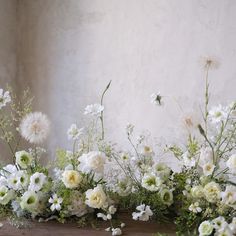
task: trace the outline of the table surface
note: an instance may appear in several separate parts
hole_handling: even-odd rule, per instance
[[[100,227],[96,229],[87,227],[83,228],[78,228],[75,223],[68,223],[62,224],[54,221],[41,223],[36,222],[32,222],[31,227],[27,228],[19,229],[13,226],[6,220],[2,220],[3,225],[0,229],[0,236],[68,236],[111,236],[111,233],[104,230],[105,226],[104,227]],[[175,226],[172,224],[163,224],[152,222],[148,222],[134,221],[130,219],[126,219],[125,222],[127,227],[123,228],[123,235],[132,236],[152,236],[157,232],[161,233],[165,233],[167,235],[171,236],[175,235]]]

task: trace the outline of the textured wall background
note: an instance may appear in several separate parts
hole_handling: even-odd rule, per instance
[[[177,137],[183,139],[182,118],[196,112],[203,96],[204,78],[203,67],[200,62],[201,56],[210,55],[217,57],[220,63],[220,67],[210,73],[212,85],[212,101],[223,103],[235,99],[236,71],[235,63],[236,59],[236,1],[232,0],[121,0],[36,0],[18,0],[18,73],[17,80],[18,86],[22,89],[29,84],[36,98],[35,103],[37,110],[42,110],[47,113],[52,121],[52,131],[48,144],[53,159],[52,149],[59,146],[69,147],[66,135],[66,130],[71,123],[77,121],[79,126],[83,126],[85,119],[82,115],[84,107],[88,104],[97,102],[102,91],[112,78],[112,86],[105,99],[106,115],[106,127],[109,137],[124,147],[128,146],[125,137],[125,127],[128,122],[135,124],[138,131],[149,129],[153,135],[173,140]],[[165,105],[161,107],[156,107],[150,104],[150,94],[159,90],[165,97]],[[175,101],[182,105],[182,112]]]
[[[0,0],[0,88],[5,88],[7,84],[8,84],[14,87],[16,76],[16,33],[16,0]],[[0,160],[7,160],[9,157],[9,151],[5,145],[0,145]]]

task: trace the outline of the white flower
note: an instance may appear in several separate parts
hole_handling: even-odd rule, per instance
[[[191,211],[195,213],[198,213],[202,211],[202,209],[203,208],[199,207],[199,202],[194,202],[196,203],[192,203],[189,207],[189,211]]]
[[[0,89],[0,109],[5,106],[6,106],[7,103],[11,102],[11,99],[9,91],[5,91],[4,93],[3,89]]]
[[[144,145],[143,147],[142,145],[141,153],[142,155],[146,156],[150,157],[148,156],[153,156],[154,154],[154,153],[151,147],[146,145]]]
[[[202,168],[203,168],[203,174],[206,176],[208,176],[212,174],[215,168],[215,167],[216,166],[211,163],[208,163],[204,164]]]
[[[221,230],[217,231],[215,234],[215,236],[232,236],[236,234],[231,230],[229,226],[227,226]]]
[[[204,148],[201,148],[200,153],[199,161],[198,163],[200,167],[202,167],[206,164],[209,163],[213,163],[213,154],[212,150],[208,147]]]
[[[18,172],[13,172],[8,178],[8,180],[7,178],[9,188],[11,188],[15,190],[19,190],[26,189],[26,186],[27,188],[29,182],[29,178],[27,172],[25,171],[16,171]]]
[[[150,220],[149,219],[153,214],[152,209],[151,211],[150,206],[143,204],[142,204],[138,206],[137,205],[136,210],[140,212],[134,212],[132,214],[132,218],[135,220],[146,221]]]
[[[190,167],[190,168],[195,166],[196,165],[196,161],[193,157],[189,157],[189,154],[187,150],[185,153],[184,152],[182,156],[183,164],[184,166],[189,167]]]
[[[212,220],[213,227],[218,231],[222,231],[223,230],[228,226],[228,223],[226,222],[224,217],[220,216]]]
[[[86,196],[86,200],[85,203],[90,207],[99,209],[103,207],[105,204],[107,200],[106,194],[105,193],[101,185],[99,185],[94,188],[95,189],[90,189],[85,192]]]
[[[225,121],[228,115],[227,112],[227,108],[226,108],[221,105],[216,106],[218,107],[213,107],[209,112],[209,117],[210,121],[214,124],[219,124],[217,123],[223,122]]]
[[[199,233],[200,236],[206,236],[211,235],[211,234],[213,231],[213,226],[211,222],[207,221],[203,221],[200,225],[198,229]]]
[[[14,192],[13,190],[9,190],[6,186],[2,185],[1,187],[0,185],[0,204],[5,205],[9,203],[9,201],[11,201],[14,197]]]
[[[97,213],[97,217],[100,218],[101,218],[105,221],[107,221],[107,219],[108,219],[106,215],[102,213]]]
[[[78,128],[76,124],[72,124],[68,130],[67,132],[68,138],[68,140],[78,140],[80,136],[81,136],[83,132],[83,128],[79,129]]]
[[[31,165],[32,161],[33,158],[32,158],[31,154],[25,151],[19,151],[15,153],[16,161],[16,162],[21,168],[25,169],[29,166]]]
[[[86,107],[84,113],[85,115],[89,115],[93,116],[98,117],[100,116],[102,111],[104,110],[104,106],[103,106],[99,104],[92,104],[87,106]]]
[[[37,191],[41,190],[43,186],[46,182],[47,178],[45,174],[37,172],[35,173],[30,177],[30,181],[29,190],[37,192]]]
[[[30,113],[24,117],[20,124],[20,127],[19,127],[21,135],[28,141],[31,143],[38,144],[45,140],[49,132],[49,125],[50,127],[49,121],[46,115],[41,113],[42,112],[33,112],[35,113]]]
[[[61,209],[61,205],[63,201],[63,198],[57,196],[57,194],[53,194],[52,197],[47,201],[52,204],[50,207],[51,211],[56,211],[54,210],[60,211]]]
[[[212,181],[212,182],[209,183],[204,186],[204,194],[207,201],[213,203],[217,202],[220,198],[220,195],[221,191],[220,186],[219,184]]]
[[[122,232],[120,228],[112,228],[112,236],[121,235],[122,235]]]
[[[6,177],[8,176],[12,173],[16,172],[17,170],[16,166],[11,164],[9,164],[4,167],[3,168],[0,172],[0,174]]]
[[[155,172],[159,177],[165,179],[163,180],[167,180],[170,175],[171,171],[171,169],[164,163],[158,163],[154,165],[154,170]]]
[[[173,195],[172,191],[166,188],[162,189],[160,191],[160,197],[164,204],[169,206],[170,205],[173,203]]]
[[[192,197],[196,198],[200,198],[204,197],[204,190],[202,186],[200,185],[196,186],[193,186],[191,189],[191,193]]]
[[[159,105],[159,106],[163,105],[162,98],[161,94],[158,92],[159,93],[154,93],[150,95],[150,100],[151,98],[150,102],[155,105]]]
[[[76,188],[78,187],[82,180],[82,177],[78,171],[72,170],[65,170],[62,175],[62,180],[63,182],[66,187],[71,189]]]
[[[121,228],[124,228],[126,226],[125,223],[121,223],[120,227],[121,225]]]
[[[162,179],[154,174],[150,173],[150,174],[147,173],[143,176],[141,186],[150,191],[155,191],[159,190],[163,183]]]
[[[108,212],[113,215],[113,213],[114,215],[117,210],[113,205],[112,205],[108,208]]]
[[[236,217],[233,217],[232,222],[228,225],[230,229],[232,232],[233,233],[235,234],[236,232]]]
[[[231,185],[227,185],[225,191],[223,192],[221,192],[221,196],[222,200],[223,203],[229,205],[235,205],[236,208],[236,187]]]
[[[90,153],[84,154],[78,158],[78,160],[80,163],[78,167],[79,170],[84,173],[88,173],[92,171],[98,174],[102,175],[104,170],[104,165],[107,159],[107,158],[104,153],[96,151],[91,151]]]
[[[226,163],[226,165],[233,174],[236,174],[236,154],[232,154],[234,155],[231,155]]]
[[[21,200],[20,205],[23,210],[28,210],[30,212],[36,212],[39,205],[39,198],[38,194],[37,194],[33,191],[26,191],[21,198]]]

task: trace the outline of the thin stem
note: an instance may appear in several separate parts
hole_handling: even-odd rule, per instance
[[[101,125],[102,133],[101,138],[103,141],[105,137],[104,124],[104,111],[101,111],[100,122],[101,120]],[[101,97],[101,101],[100,102],[101,106],[103,106],[103,102],[105,94],[109,88],[111,83],[111,81],[110,81],[103,92]]]
[[[207,124],[208,116],[208,112],[209,96],[209,85],[208,80],[209,72],[210,64],[207,64],[206,67],[205,85],[205,109],[204,116],[205,130],[206,136],[208,131],[207,128],[208,130]]]

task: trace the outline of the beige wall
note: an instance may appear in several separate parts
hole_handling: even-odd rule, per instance
[[[0,88],[5,88],[7,84],[8,84],[14,87],[15,80],[16,76],[16,6],[17,0],[0,0]],[[0,145],[0,161],[9,159],[9,153],[5,145]]]
[[[42,110],[48,113],[52,121],[52,132],[48,144],[51,151],[58,146],[69,147],[66,135],[67,127],[73,122],[78,121],[79,126],[83,126],[85,119],[82,115],[85,105],[99,101],[99,95],[108,82],[112,78],[112,86],[106,97],[105,105],[107,110],[106,117],[106,126],[108,135],[123,146],[127,147],[124,128],[128,122],[134,123],[139,131],[149,129],[153,135],[173,140],[177,137],[183,138],[182,134],[181,117],[185,116],[176,105],[174,99],[180,103],[186,114],[192,113],[199,105],[203,92],[203,70],[199,58],[206,55],[212,55],[217,57],[221,64],[219,69],[211,72],[212,90],[212,99],[216,102],[225,102],[235,99],[236,71],[235,63],[236,59],[236,1],[232,0],[125,0],[34,0],[19,0],[18,9],[18,73],[17,80],[22,89],[26,84],[30,86],[36,98],[35,105],[38,110]],[[166,97],[164,107],[158,108],[150,104],[149,97],[151,93],[159,90]]]

